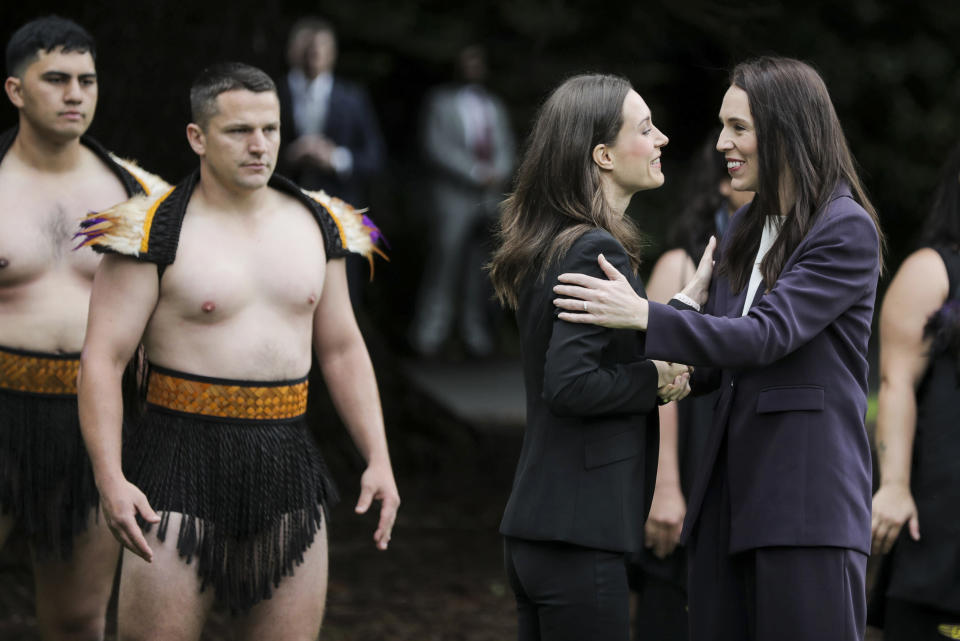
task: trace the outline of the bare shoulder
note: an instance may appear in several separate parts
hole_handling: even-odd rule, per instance
[[[284,192],[273,187],[268,187],[270,197],[267,204],[271,211],[293,216],[307,216],[313,219],[313,213],[306,204],[302,202],[292,195]]]
[[[893,300],[900,304],[904,304],[931,310],[940,306],[949,296],[949,280],[946,268],[939,254],[932,248],[923,248],[908,256],[897,271],[888,289],[887,300]]]
[[[664,275],[668,277],[682,278],[685,274],[691,274],[695,267],[694,263],[685,250],[677,248],[664,252],[656,262],[651,273],[663,272]]]
[[[680,248],[676,248],[664,252],[654,265],[649,279],[647,283],[647,292],[650,299],[659,302],[666,302],[676,293],[681,290],[686,282],[695,272],[696,267],[686,251]]]

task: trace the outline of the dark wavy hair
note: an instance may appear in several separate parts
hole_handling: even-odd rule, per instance
[[[613,235],[623,246],[635,272],[640,262],[641,236],[632,220],[612,210],[603,196],[599,170],[592,158],[592,151],[597,144],[613,144],[623,124],[623,103],[632,87],[627,79],[618,76],[591,74],[571,77],[553,91],[540,109],[526,143],[512,192],[502,206],[497,234],[499,243],[488,268],[497,296],[504,306],[516,308],[520,291],[531,277],[543,278],[549,265],[564,255],[579,236],[592,229],[601,228]]]
[[[854,161],[825,84],[820,75],[806,63],[788,58],[762,57],[736,65],[730,77],[731,84],[745,91],[756,132],[759,166],[759,183],[756,195],[746,213],[744,221],[732,230],[728,248],[719,262],[718,273],[727,275],[734,290],[739,292],[749,281],[766,217],[780,215],[779,186],[787,177],[780,168],[789,167],[796,199],[781,228],[778,237],[763,259],[760,269],[766,287],[772,287],[789,257],[814,224],[821,210],[840,183],[847,183],[855,199],[871,217],[879,234],[881,269],[885,242],[876,212],[859,179]]]

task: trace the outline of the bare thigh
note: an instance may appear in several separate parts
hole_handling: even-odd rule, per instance
[[[74,539],[72,556],[69,561],[34,561],[37,616],[43,639],[101,639],[104,633],[106,613],[119,557],[120,546],[107,527],[101,514],[96,520],[91,512],[88,528]]]
[[[156,538],[156,526],[144,535],[153,552],[153,562],[148,563],[128,550],[124,549],[118,605],[118,640],[123,641],[195,641],[200,637],[204,624],[213,602],[213,589],[208,589],[201,593],[195,558],[189,565],[180,557],[176,548],[176,541],[182,515],[171,514],[165,543]]]
[[[252,608],[249,613],[234,619],[235,638],[241,641],[314,641],[318,637],[324,613],[328,574],[328,552],[326,522],[324,518],[319,532],[311,545],[304,553],[303,563],[295,567],[293,575],[284,577],[270,599],[262,601]]]

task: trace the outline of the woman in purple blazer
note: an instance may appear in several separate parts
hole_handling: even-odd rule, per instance
[[[625,288],[623,277],[600,257],[606,280],[575,274],[560,275],[556,291],[562,320],[645,331],[647,357],[688,363],[698,368],[690,381],[695,393],[721,388],[702,468],[691,488],[684,531],[691,553],[689,598],[691,638],[770,641],[862,640],[865,628],[865,566],[871,543],[871,458],[864,424],[867,390],[867,349],[881,259],[882,238],[875,212],[863,190],[829,95],[821,77],[808,65],[791,59],[759,58],[736,66],[720,110],[722,129],[716,148],[725,154],[734,189],[758,192],[752,203],[735,215],[716,255],[716,275],[706,292],[712,250],[709,246],[696,279],[667,306],[648,302]],[[705,314],[695,313],[706,300]]]

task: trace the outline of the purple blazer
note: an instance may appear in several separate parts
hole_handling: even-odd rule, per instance
[[[725,434],[728,448],[728,477],[731,507],[730,553],[766,546],[837,546],[869,553],[871,537],[871,457],[864,423],[867,406],[867,354],[879,269],[879,237],[873,222],[845,185],[838,187],[804,239],[789,258],[773,288],[765,294],[761,286],[748,314],[741,317],[747,287],[734,294],[726,277],[718,276],[712,281],[705,315],[651,302],[645,356],[686,363],[703,368],[720,368],[707,377],[705,371],[695,373],[694,393],[721,386],[703,461],[691,487],[682,540],[695,528],[705,491]],[[731,229],[743,221],[743,210],[731,222]]]

